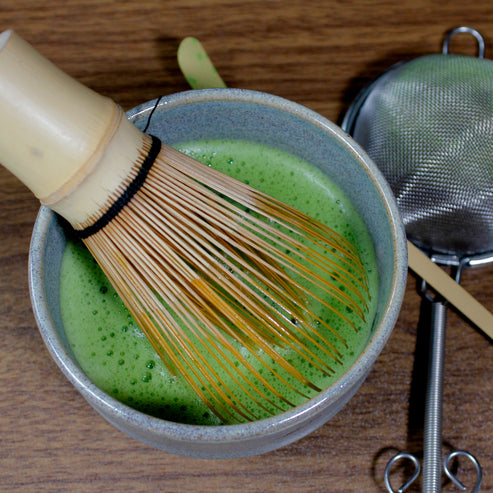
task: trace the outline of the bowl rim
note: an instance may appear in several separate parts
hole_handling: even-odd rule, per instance
[[[68,379],[89,401],[94,400],[101,407],[117,415],[129,424],[178,441],[229,442],[260,435],[266,436],[288,428],[293,421],[310,419],[319,409],[342,397],[346,388],[353,382],[365,378],[393,331],[404,295],[407,275],[407,247],[404,229],[390,188],[380,171],[363,150],[350,136],[334,123],[310,109],[295,102],[271,94],[243,89],[226,88],[183,91],[146,102],[128,111],[126,116],[132,120],[149,114],[156,105],[170,107],[198,102],[221,101],[237,101],[256,104],[275,108],[307,120],[332,136],[355,156],[378,192],[389,219],[394,249],[393,275],[389,296],[379,324],[365,348],[348,369],[331,385],[307,401],[278,415],[247,423],[212,426],[178,423],[151,416],[134,409],[118,401],[95,385],[72,359],[57,336],[47,306],[43,285],[42,260],[47,233],[52,221],[56,221],[56,214],[44,206],[40,208],[33,230],[29,256],[29,286],[34,314],[44,341],[55,361]]]

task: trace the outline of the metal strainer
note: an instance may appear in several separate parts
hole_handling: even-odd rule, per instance
[[[359,142],[385,175],[394,193],[409,239],[438,263],[455,266],[458,283],[463,267],[493,261],[493,62],[484,58],[484,40],[475,29],[461,27],[450,31],[443,44],[443,53],[425,56],[393,66],[360,94],[345,116],[342,127]],[[441,490],[441,404],[446,311],[444,302],[427,294],[432,304],[430,366],[425,416],[423,472],[423,492],[433,493]],[[448,53],[451,37],[460,32],[466,32],[474,36],[478,43],[478,58]],[[478,474],[477,492],[481,479],[481,469],[472,455],[466,454],[475,464]],[[449,475],[448,462],[446,458],[444,471]]]
[[[374,82],[360,97],[358,108],[352,107],[344,124],[381,169],[394,192],[409,239],[424,249],[456,256],[493,252],[493,62],[484,58],[484,44],[481,38],[478,58],[461,55],[448,54],[450,34],[445,40],[443,54],[425,56],[394,66]],[[480,37],[477,32],[468,28],[468,32]]]

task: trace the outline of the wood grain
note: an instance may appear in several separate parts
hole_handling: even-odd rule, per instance
[[[120,492],[124,491],[201,492],[385,492],[382,476],[387,460],[399,449],[421,454],[423,398],[426,363],[426,310],[416,289],[417,279],[410,275],[402,310],[395,331],[360,391],[340,413],[314,433],[292,445],[261,456],[228,461],[196,460],[156,451],[122,434],[96,414],[61,374],[42,343],[31,310],[27,280],[29,240],[38,205],[25,188],[2,168],[0,174],[0,321],[0,492]],[[158,96],[188,89],[176,63],[176,51],[181,38],[194,35],[201,40],[228,85],[273,93],[304,104],[337,123],[359,90],[394,62],[439,51],[444,32],[462,23],[479,29],[485,35],[487,58],[493,51],[493,11],[489,0],[440,2],[425,0],[361,0],[349,1],[325,0],[70,0],[2,0],[0,7],[0,29],[13,28],[69,74],[120,103],[126,109]],[[467,449],[480,459],[485,475],[482,491],[493,491],[493,381],[492,376],[493,345],[455,312],[449,311],[444,388],[443,450]],[[463,285],[493,312],[493,265],[465,272]],[[453,50],[474,53],[475,47],[467,38],[456,40]],[[472,471],[464,467],[462,478],[471,485]],[[446,492],[458,491],[448,482],[443,485]],[[398,472],[395,477],[396,488],[405,477]],[[421,491],[418,484],[407,491]]]

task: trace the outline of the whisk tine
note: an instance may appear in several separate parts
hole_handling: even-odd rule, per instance
[[[135,315],[136,320],[146,326],[150,320],[155,331],[147,335],[159,354],[165,352],[165,357],[172,356],[173,369],[184,376],[197,393],[208,406],[219,414],[217,408],[218,404],[223,411],[234,410],[242,417],[248,419],[256,418],[247,407],[243,410],[233,403],[227,389],[220,389],[215,383],[221,379],[199,352],[191,354],[190,349],[196,346],[182,330],[163,308],[162,303],[156,305],[155,301],[152,296],[143,296],[139,302],[135,298],[131,310]],[[235,367],[234,362],[225,357],[226,363],[218,359],[213,351],[209,354],[216,360],[223,369],[252,401],[268,412],[273,412],[246,387],[251,387],[262,399],[276,409],[281,409],[243,374],[238,372],[240,376],[247,385],[241,383],[238,378],[229,369]],[[215,350],[224,356],[221,347],[229,344],[215,326],[221,326],[222,321],[212,311],[215,321],[212,325],[203,318],[199,321],[212,332],[205,335],[207,342],[213,345]],[[255,368],[248,364],[240,352],[231,347],[234,357],[245,365],[250,373],[254,375],[267,389],[290,406],[294,405],[269,384],[258,372]],[[194,380],[189,375],[191,371],[202,386],[207,383],[211,384],[218,395],[212,394],[212,398],[216,405],[212,404]],[[165,341],[170,340],[171,345],[163,344],[163,340],[157,326],[165,330],[168,336]],[[183,366],[181,360],[192,360],[195,364]],[[140,285],[139,292],[149,292],[147,285]],[[170,325],[163,326],[158,321],[164,317]],[[222,340],[217,345],[212,342],[211,335]],[[179,317],[182,324],[186,323],[184,319],[186,313],[181,313]],[[110,279],[112,275],[118,276],[119,270],[107,273]],[[221,397],[227,404],[225,408],[221,400],[217,400],[217,396]],[[142,272],[142,265],[139,270],[134,272],[132,276],[138,276],[138,272]],[[203,369],[198,373],[194,370],[195,366]],[[193,305],[184,301],[183,306]],[[124,296],[128,295],[129,291],[121,293]],[[207,372],[202,370],[207,367]],[[124,285],[120,281],[118,285]],[[191,327],[196,327],[193,325],[187,324]],[[181,359],[175,355],[181,355]],[[283,382],[289,386],[289,382]],[[169,297],[166,302],[170,303]]]
[[[211,200],[210,205],[221,212],[217,219],[225,220],[225,209],[232,212],[231,221],[235,226],[240,222],[248,226],[257,234],[250,238],[260,242],[261,236],[279,243],[284,242],[293,253],[297,247],[302,252],[315,257],[321,265],[326,265],[337,277],[337,269],[362,286],[368,296],[368,287],[366,281],[366,273],[359,257],[353,246],[344,237],[322,224],[317,222],[296,210],[240,182],[231,185],[228,178],[221,174],[212,182],[211,187],[220,187],[222,193],[228,193],[228,201],[218,197],[217,193],[203,188],[195,179],[190,177],[185,184],[182,177],[183,171],[177,166],[175,170],[179,176],[176,185],[187,191],[191,195],[193,190],[197,190],[202,200],[209,196]],[[284,226],[304,239],[308,239],[313,245],[325,250],[329,248],[335,249],[333,255],[357,273],[357,277],[325,256],[312,249],[307,248],[299,241],[260,219],[233,208],[231,198],[265,219],[274,221]],[[357,290],[353,291],[364,303],[364,299]],[[193,168],[200,164],[191,159]],[[268,244],[262,243],[262,249],[268,248]],[[236,187],[239,194],[233,193]],[[200,202],[201,212],[204,204]],[[213,216],[209,216],[209,221],[213,220]],[[305,270],[310,274],[309,269]],[[350,287],[350,283],[345,286]]]
[[[210,313],[214,319],[212,326],[207,320],[203,318],[200,320],[201,324],[207,325],[207,327],[210,332],[208,335],[212,335],[216,337],[221,333],[214,327],[223,325],[223,329],[227,332],[228,327],[224,325],[221,319],[217,317],[216,312],[210,310]],[[144,265],[138,265],[132,275],[132,278],[135,279],[135,276],[138,276],[138,272],[142,272],[146,273],[146,278],[152,280],[156,276],[158,271],[152,268],[149,272],[145,272],[146,266]],[[149,303],[146,296],[145,311],[152,315],[157,307],[158,311],[161,312],[163,305],[160,301],[156,305],[153,299],[154,308],[150,308],[151,303]],[[185,344],[184,348],[186,349],[194,346],[190,342],[188,345],[182,341],[186,338],[185,334],[180,331],[179,333],[172,333],[171,337],[177,338],[181,344]],[[272,351],[270,355],[274,358],[279,362],[281,366],[286,365],[282,360],[279,355]],[[193,302],[191,296],[189,299],[184,301],[182,299],[180,305],[186,306],[193,306]],[[123,230],[128,232],[128,226],[130,224],[123,220],[119,227]],[[156,320],[163,317],[169,315],[165,310],[163,313],[159,313],[159,315],[154,314],[153,317]],[[155,279],[156,284],[158,283],[162,285],[164,284],[164,280],[161,278],[159,279]],[[171,305],[172,303],[171,298],[169,297],[164,300],[167,304]],[[118,243],[120,249],[121,248],[125,247],[126,243],[125,241]],[[154,340],[159,339],[159,335],[156,336],[155,332],[150,338]],[[228,308],[228,304],[223,302],[222,306],[223,310]],[[170,307],[177,313],[177,308],[175,304]],[[303,378],[298,372],[294,373],[299,379]],[[140,287],[140,290],[146,289],[146,292],[148,292],[146,285]],[[262,381],[263,385],[269,387],[269,384],[265,381]],[[281,399],[283,398],[282,395],[276,392],[277,397]],[[118,246],[114,244],[107,248],[115,248]],[[142,306],[139,307],[141,308],[136,310],[137,314],[142,310]],[[237,358],[242,359],[238,352],[236,355]],[[185,293],[181,296],[190,296],[189,293]],[[128,255],[132,252],[126,251],[124,255]],[[200,279],[197,279],[195,282],[204,282]],[[258,373],[256,377],[263,380]],[[271,349],[268,347],[263,348],[268,351]],[[109,277],[113,274],[107,272],[107,274]],[[202,306],[202,311],[208,307]],[[250,368],[250,371],[256,372],[253,368]],[[223,344],[228,343],[228,341],[223,341]],[[176,283],[176,278],[172,281]],[[304,382],[309,385],[308,381]],[[273,388],[269,389],[274,392]],[[287,370],[292,372],[295,370]],[[171,283],[170,287],[174,286]],[[166,331],[170,330],[167,327]],[[272,370],[270,367],[269,369],[271,372]],[[132,244],[131,246],[128,248],[132,248]],[[286,402],[290,404],[288,400]],[[118,218],[116,221],[119,222]],[[176,352],[176,345],[175,350]],[[162,353],[162,347],[161,350]]]
[[[358,254],[353,245],[338,233],[319,222],[301,213],[296,209],[269,196],[237,180],[232,180],[216,170],[205,166],[189,157],[171,148],[166,150],[166,164],[173,168],[179,173],[190,177],[190,182],[194,181],[201,184],[204,179],[215,193],[216,199],[218,193],[259,214],[278,223],[282,223],[290,229],[296,227],[303,230],[310,226],[310,233],[315,238],[334,247],[340,251],[344,248],[348,257],[354,262],[353,269],[356,265],[360,268],[360,272],[365,278],[365,271]],[[330,239],[335,239],[334,243],[327,242]]]
[[[338,332],[316,314],[313,304],[324,306],[356,330],[355,325],[337,304],[347,309],[363,320],[367,309],[368,290],[365,271],[352,245],[329,228],[234,180],[227,198],[223,174],[193,161],[194,172],[158,159],[145,184],[132,200],[106,228],[86,240],[89,247],[108,254],[99,254],[105,273],[120,289],[120,294],[160,356],[171,371],[183,377],[212,411],[222,418],[257,419],[250,403],[270,414],[294,405],[277,386],[308,398],[306,389],[321,390],[281,355],[286,348],[295,352],[318,371],[330,376],[334,371],[330,364],[342,364],[340,351],[323,331],[331,334],[342,344],[346,343]],[[276,387],[262,376],[261,367],[276,377]],[[328,295],[336,302],[332,303],[323,298]],[[215,361],[220,373],[210,364]],[[299,238],[294,240],[288,231]]]
[[[302,288],[288,278],[284,272],[280,269],[276,272],[273,268],[272,258],[270,261],[265,263],[269,268],[268,272],[271,277],[276,276],[282,280],[281,288],[286,289],[277,290],[278,286],[266,277],[262,277],[262,281],[271,289],[270,293],[266,292],[262,287],[255,283],[254,279],[251,276],[248,280],[249,283],[254,284],[256,289],[268,296],[272,299],[274,293],[282,294],[282,300],[276,299],[277,303],[285,307],[296,306],[296,303],[292,303],[292,299],[285,295],[297,287],[299,292],[294,299],[299,298],[302,293]],[[235,259],[238,263],[243,264],[243,267],[248,268],[252,263],[256,262],[257,256],[248,256],[249,263],[244,262],[233,253],[230,252],[230,257]],[[223,242],[219,249],[226,249],[233,245],[238,246],[238,238],[229,238],[229,245]],[[200,237],[195,243],[200,246],[198,252],[203,253],[204,244],[202,242]],[[306,315],[308,313],[312,318],[316,318],[315,314],[311,313],[308,307],[306,305],[302,308]],[[229,263],[228,268],[236,272],[236,274],[245,275],[233,265]],[[209,256],[206,256],[203,266],[205,268],[210,267],[211,260]],[[334,311],[334,307],[318,297],[318,301]],[[300,310],[291,313],[293,317],[303,319],[303,315],[300,316]],[[148,214],[152,214],[152,210],[156,208],[155,202],[149,205]],[[164,217],[167,217],[166,222],[170,222],[173,220],[166,215],[166,210],[160,211]],[[337,312],[348,324],[353,325],[352,322],[339,312]],[[219,250],[212,250],[211,252],[216,259],[220,254]],[[187,228],[186,233],[189,238],[193,233],[193,228]],[[164,199],[169,200],[169,190],[162,193]],[[204,231],[209,227],[207,223],[203,223],[202,238],[204,238]],[[154,189],[153,194],[154,201],[159,195],[159,191]],[[169,232],[172,234],[179,228],[179,224],[175,224],[173,230]],[[210,215],[207,220],[214,222],[214,218]],[[204,216],[204,206],[199,212]],[[324,341],[329,347],[333,347],[328,341]],[[291,268],[294,265],[292,259],[288,259],[291,261]],[[251,291],[252,296],[257,296],[256,293]],[[267,246],[263,244],[261,246],[266,250]],[[316,277],[320,280],[322,279],[314,274],[312,277]],[[310,274],[309,270],[305,269],[305,273]],[[192,255],[193,251],[189,249],[189,254]],[[285,266],[290,266],[284,262]],[[226,278],[222,280],[226,283]],[[212,238],[207,237],[208,241]],[[163,225],[163,228],[167,226]]]
[[[281,241],[283,246],[294,252],[294,247],[299,247],[305,254],[315,258],[320,262],[310,261],[310,264],[341,282],[361,300],[366,309],[366,302],[362,294],[353,285],[352,280],[361,285],[367,294],[367,285],[347,270],[319,254],[312,249],[308,249],[288,236],[255,218],[245,219],[241,211],[234,211],[231,216],[219,208],[220,204],[231,209],[231,204],[225,201],[223,205],[221,199],[211,192],[200,190],[200,207],[195,203],[191,204],[201,216],[207,216],[207,220],[201,223],[202,227],[207,228],[213,223],[232,228],[231,234],[227,237],[230,244],[236,241],[232,234],[239,238],[242,233],[248,233],[247,228],[243,231],[238,228],[238,224],[243,224],[252,229],[253,235],[248,235],[248,242],[254,241],[258,249],[270,254],[272,258],[281,265],[290,269],[299,274],[318,280],[318,286],[328,288],[327,283],[311,269],[296,262],[281,251],[278,246],[272,247]],[[364,320],[364,313],[355,301],[349,296],[332,286],[332,294],[352,310],[357,311]],[[194,185],[187,182],[187,187],[182,183],[183,179],[177,184],[186,191],[189,198],[188,202],[192,200]],[[203,194],[210,194],[210,204],[214,209],[208,216]],[[279,271],[280,276],[284,277],[288,283],[293,283],[292,279],[283,272]],[[165,182],[162,187],[172,186],[167,178]],[[334,255],[346,263],[350,262],[336,254]],[[214,211],[220,212],[220,219],[214,216]],[[262,225],[263,229],[257,227],[250,222]],[[266,241],[261,240],[261,235],[266,236]],[[154,194],[158,194],[160,190],[154,190]],[[223,222],[229,217],[229,223]],[[328,248],[318,244],[319,247]],[[168,193],[173,189],[167,189]],[[165,198],[166,193],[162,192]]]
[[[140,279],[139,271],[133,269],[131,265],[127,267],[135,288],[137,288],[140,296],[136,297],[134,291],[129,288],[126,277],[121,275],[122,269],[114,269],[110,267],[104,270],[109,279],[113,280],[121,297],[129,301],[127,306],[139,325],[146,328],[146,335],[156,351],[163,359],[172,372],[182,375],[207,406],[224,420],[224,412],[234,418],[233,410],[246,419],[252,419],[253,415],[249,413],[245,414],[231,402],[226,394],[217,386],[218,376],[214,373],[197,371],[201,364],[184,366],[184,361],[193,361],[200,358],[200,353],[195,354],[191,351],[194,346],[177,322],[166,310],[162,310],[162,303],[158,304],[147,283]],[[100,252],[111,252],[107,248],[111,249],[115,247],[114,243],[103,237],[93,242],[98,246]],[[213,396],[214,405],[202,388],[209,383],[216,392]],[[167,306],[173,306],[171,291],[161,294],[169,294],[162,300],[167,302]],[[174,305],[175,313],[183,322],[185,314],[175,310],[181,306]],[[221,397],[230,405],[225,407],[222,402],[217,396]],[[200,362],[206,366],[208,362]],[[92,244],[93,240],[87,243]]]
[[[273,325],[274,319],[268,320],[264,318],[264,314],[259,307],[249,301],[248,297],[244,298],[240,296],[240,300],[244,301],[246,307],[255,317],[245,316],[244,308],[236,304],[235,299],[225,299],[225,295],[219,296],[219,292],[215,287],[210,287],[200,278],[192,279],[189,286],[188,299],[186,303],[182,301],[185,306],[193,306],[193,288],[200,286],[207,295],[201,298],[210,301],[215,298],[215,310],[211,310],[207,305],[201,304],[199,299],[200,308],[202,312],[207,311],[213,319],[214,326],[220,324],[225,332],[239,339],[247,346],[253,344],[258,346],[276,361],[287,371],[306,385],[311,385],[299,372],[290,365],[272,348],[259,335],[256,328],[259,321],[270,326],[274,333],[284,337],[288,336],[296,342],[301,343],[293,335],[281,334],[279,330],[283,327],[278,323]],[[221,319],[217,315],[218,311],[224,318],[229,319],[232,323],[236,322],[238,327],[224,325]],[[151,266],[147,279],[154,279],[157,269]],[[163,279],[155,279],[155,285],[163,284]],[[140,265],[138,270],[142,272],[146,265]],[[127,226],[126,222],[120,226],[123,230]],[[293,343],[288,344],[297,350]],[[177,284],[177,277],[172,281]],[[236,290],[237,295],[241,294]],[[318,358],[313,354],[314,359]],[[201,320],[202,325],[205,320]]]

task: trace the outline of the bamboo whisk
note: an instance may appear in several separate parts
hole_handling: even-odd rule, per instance
[[[20,178],[42,202],[67,219],[81,237],[166,365],[187,382],[217,416],[232,421],[257,419],[255,408],[274,414],[295,404],[286,396],[295,393],[310,397],[307,389],[320,390],[302,370],[294,366],[285,355],[288,350],[302,357],[313,370],[330,375],[343,358],[333,341],[345,344],[333,326],[319,316],[319,308],[330,311],[336,321],[357,328],[348,312],[364,320],[369,296],[365,270],[356,250],[344,238],[325,225],[252,188],[198,162],[138,130],[126,118],[118,106],[63,74],[14,33],[9,30],[0,35],[0,116],[4,128],[0,133],[0,162]],[[274,374],[274,379],[265,379],[267,373]]]

